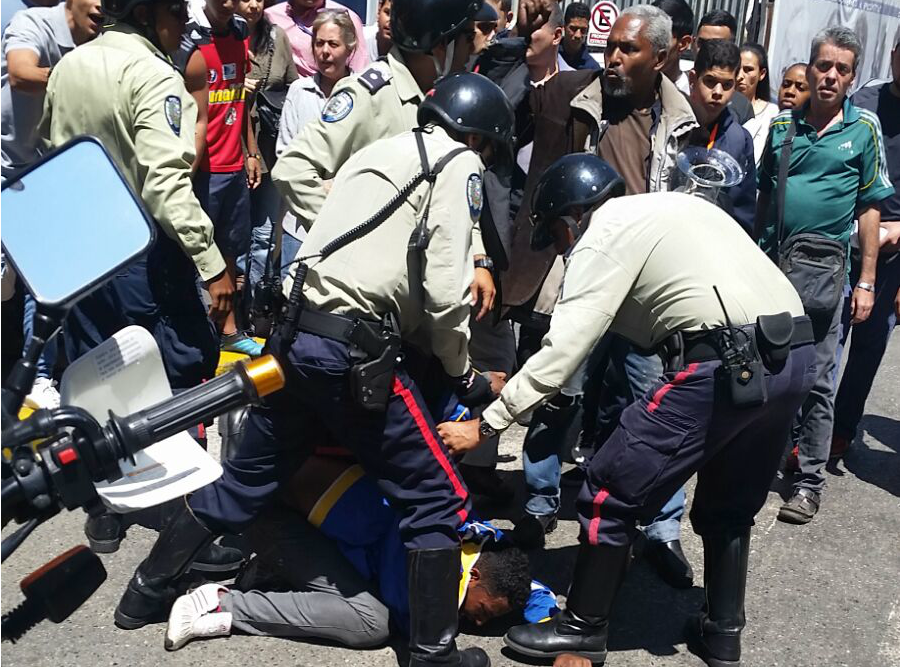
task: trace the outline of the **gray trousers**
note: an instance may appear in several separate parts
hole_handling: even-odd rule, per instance
[[[385,644],[390,634],[388,609],[376,596],[374,586],[363,579],[334,543],[295,513],[282,510],[269,510],[249,531],[251,541],[265,570],[284,583],[287,591],[250,590],[243,592],[233,590],[221,598],[221,610],[233,613],[232,629],[244,633],[262,636],[327,639],[352,648],[367,648]]]
[[[799,471],[794,480],[795,489],[804,488],[821,493],[825,485],[824,471],[830,452],[834,418],[836,352],[839,341],[843,302],[842,298],[830,317],[813,319],[815,345],[816,381],[798,413],[793,432],[795,444],[798,448]]]
[[[504,318],[495,327],[493,323],[493,314],[489,313],[480,321],[475,321],[475,313],[473,309],[470,321],[471,339],[469,345],[470,356],[476,369],[480,371],[494,371],[505,372],[509,378],[515,369],[516,353],[516,346],[512,323]],[[499,441],[499,436],[495,436],[466,453],[462,459],[462,463],[473,466],[491,468],[496,467]]]

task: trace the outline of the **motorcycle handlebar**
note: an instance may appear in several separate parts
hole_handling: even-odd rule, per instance
[[[139,412],[120,417],[110,413],[109,425],[124,450],[123,454],[130,455],[154,443],[159,442],[216,415],[222,414],[236,407],[252,402],[281,388],[284,384],[284,373],[272,355],[266,355],[251,362],[236,365],[234,372],[227,373]]]

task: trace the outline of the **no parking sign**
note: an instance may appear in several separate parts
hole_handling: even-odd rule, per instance
[[[612,26],[619,15],[619,9],[615,3],[609,0],[601,0],[593,5],[590,18],[590,22],[587,41],[587,45],[596,47],[605,48]]]

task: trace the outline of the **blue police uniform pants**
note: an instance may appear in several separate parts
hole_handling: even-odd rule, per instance
[[[351,361],[348,345],[307,333],[299,333],[286,358],[288,386],[251,411],[244,436],[233,457],[223,463],[223,477],[195,493],[190,500],[191,511],[213,531],[238,533],[267,505],[284,477],[293,470],[286,462],[300,450],[310,451],[326,439],[350,450],[369,475],[378,480],[380,490],[401,516],[400,533],[408,549],[453,547],[459,544],[458,528],[470,513],[470,498],[453,461],[435,429],[434,422],[416,383],[402,364],[396,370],[388,405],[384,413],[361,409],[351,395],[349,376]]]
[[[144,327],[153,335],[159,348],[170,385],[174,389],[188,389],[214,376],[219,354],[218,337],[214,327],[208,318],[196,284],[196,271],[192,262],[172,240],[158,230],[154,245],[144,257],[124,268],[113,278],[76,304],[68,315],[65,324],[65,341],[68,358],[73,360],[83,355],[126,326],[137,325]]]
[[[777,373],[766,373],[768,401],[761,407],[738,409],[731,405],[728,388],[714,377],[722,362],[692,363],[680,371],[665,373],[648,392],[623,411],[618,428],[591,460],[586,481],[577,500],[582,542],[623,546],[633,541],[638,523],[652,518],[695,472],[699,475],[690,517],[695,531],[701,535],[752,526],[755,514],[762,507],[785,446],[795,414],[816,379],[814,344],[809,344],[793,349],[784,367]]]

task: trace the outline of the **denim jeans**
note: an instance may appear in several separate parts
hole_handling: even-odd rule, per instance
[[[283,282],[289,273],[293,274],[296,269],[296,265],[290,263],[296,258],[302,245],[301,241],[286,232],[282,233],[281,264],[281,277]]]
[[[283,209],[282,199],[271,179],[270,175],[265,173],[258,188],[250,191],[251,232],[250,251],[238,257],[237,264],[239,269],[247,278],[247,282],[252,288],[260,281],[263,276],[270,243],[272,228],[272,224],[281,224]],[[272,259],[277,262],[277,257]]]
[[[876,284],[875,303],[869,317],[865,322],[852,326],[852,335],[842,378],[836,395],[834,414],[834,435],[853,440],[856,436],[859,423],[863,415],[865,404],[897,319],[894,304],[894,298],[900,288],[900,252],[892,255],[879,257],[876,270]],[[837,356],[839,366],[847,339],[850,334],[850,302],[846,300],[844,305]],[[855,285],[859,278],[860,263],[851,262],[851,285]]]
[[[54,336],[47,342],[41,355],[36,365],[37,371],[36,378],[51,378],[57,361],[57,340]],[[23,355],[27,352],[33,333],[33,319],[35,315],[37,307],[37,303],[29,293],[24,294],[24,315],[23,320],[24,344]]]

